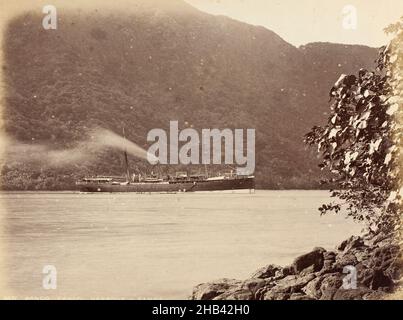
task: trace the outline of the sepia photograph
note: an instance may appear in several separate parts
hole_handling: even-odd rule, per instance
[[[0,0],[0,300],[114,300],[157,301],[148,312],[151,316],[249,315],[254,307],[247,300],[401,300],[403,296],[401,153],[403,85],[403,2],[398,0],[371,1],[269,0]],[[220,301],[218,305],[195,308],[178,302],[182,301]],[[171,300],[178,301],[176,306],[163,303]]]

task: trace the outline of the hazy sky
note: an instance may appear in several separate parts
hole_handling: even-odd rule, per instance
[[[319,41],[353,44],[363,44],[376,47],[383,45],[387,42],[387,38],[383,31],[384,27],[398,20],[403,14],[403,0],[398,0],[184,0],[201,10],[209,13],[225,15],[251,24],[264,26],[280,35],[283,39],[297,46],[310,42]],[[17,13],[30,8],[41,12],[44,5],[52,4],[59,8],[66,5],[75,7],[92,8],[100,8],[105,6],[118,9],[134,7],[134,3],[138,0],[16,0],[0,0],[0,42],[1,40],[1,31],[8,18]],[[356,10],[357,22],[356,29],[343,29],[343,21],[346,17],[342,9],[351,4]],[[171,0],[158,0],[168,2]]]
[[[387,25],[398,20],[403,14],[403,0],[398,0],[185,0],[189,3],[201,10],[214,14],[222,14],[251,24],[264,26],[280,35],[283,39],[297,46],[311,42],[321,41],[352,44],[363,44],[378,47],[386,43],[388,39],[383,30]],[[351,4],[356,10],[357,21],[356,29],[343,29],[343,20],[352,17],[343,13],[343,8]],[[346,9],[351,14],[351,7]]]

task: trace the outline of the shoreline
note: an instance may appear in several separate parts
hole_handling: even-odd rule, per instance
[[[399,296],[398,291],[401,284],[402,269],[403,263],[400,245],[391,238],[381,234],[373,238],[367,239],[361,236],[352,236],[340,244],[332,251],[328,251],[323,248],[315,248],[311,251],[296,258],[291,265],[283,267],[271,264],[265,266],[257,270],[247,280],[225,279],[200,284],[194,287],[189,299],[194,300],[363,300],[394,299]]]
[[[80,191],[76,189],[64,189],[44,190],[45,189],[39,190],[35,190],[31,189],[27,190],[17,190],[0,189],[0,192],[5,193],[61,193],[80,193]],[[266,191],[286,192],[293,191],[315,191],[322,192],[326,191],[330,196],[329,190],[325,189],[251,189],[255,191],[255,192]],[[217,191],[196,191],[191,193],[205,193],[224,192],[228,192],[237,191],[235,190],[221,190]],[[123,193],[121,192],[104,192],[107,193]],[[136,192],[124,192],[127,193],[138,193]],[[98,193],[100,192],[91,192],[93,193]],[[171,194],[168,191],[167,194]],[[145,192],[148,193],[150,192]]]

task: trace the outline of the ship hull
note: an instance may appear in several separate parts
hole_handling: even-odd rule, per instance
[[[211,181],[209,180],[193,182],[167,183],[133,183],[125,185],[101,184],[91,183],[78,185],[79,191],[84,192],[96,193],[103,192],[107,192],[111,193],[116,192],[152,193],[168,193],[209,191],[242,190],[253,190],[255,186],[254,178],[241,178],[231,179],[215,180]]]

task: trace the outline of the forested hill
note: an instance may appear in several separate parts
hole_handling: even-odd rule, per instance
[[[177,0],[177,5],[164,7],[149,5],[146,9],[136,6],[124,13],[116,12],[59,10],[58,30],[43,30],[41,14],[28,13],[17,17],[8,25],[3,46],[5,57],[3,72],[6,91],[5,108],[3,112],[5,130],[8,137],[33,145],[40,144],[56,149],[71,147],[88,136],[88,130],[96,126],[120,133],[125,126],[127,138],[145,148],[147,132],[153,128],[168,128],[169,120],[178,120],[182,129],[190,125],[196,128],[255,128],[257,136],[256,145],[257,166],[256,175],[259,187],[272,188],[316,188],[319,175],[315,155],[303,145],[303,136],[314,125],[323,123],[327,119],[329,91],[341,73],[356,73],[360,68],[373,66],[378,50],[368,47],[321,43],[315,43],[296,48],[271,31],[264,28],[250,25],[221,16],[213,16],[199,11]],[[49,189],[66,188],[78,177],[85,174],[122,174],[122,155],[114,150],[106,150],[93,156],[92,164],[74,163],[59,168],[50,167],[45,163],[31,163],[22,153],[20,157],[7,159],[2,171],[3,189]],[[151,170],[143,160],[131,158],[132,169]]]

